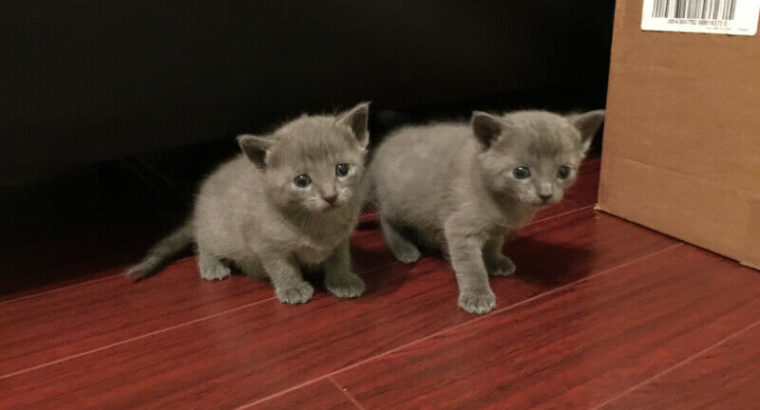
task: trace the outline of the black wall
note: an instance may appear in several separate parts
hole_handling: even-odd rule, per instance
[[[613,3],[607,0],[578,0],[442,1],[438,0],[290,1],[109,0],[79,1],[6,0],[0,3],[0,177],[7,182],[19,177],[132,154],[220,138],[230,139],[239,132],[257,131],[302,111],[330,110],[371,99],[375,110],[470,100],[486,96],[511,95],[533,96],[533,103],[559,98],[550,91],[555,87],[565,93],[560,99],[581,107],[595,108],[603,103],[606,86]]]

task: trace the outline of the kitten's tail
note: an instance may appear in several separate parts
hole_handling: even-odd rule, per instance
[[[148,251],[144,259],[138,264],[130,268],[126,271],[126,275],[141,280],[154,275],[170,262],[172,258],[192,244],[194,239],[192,223],[188,220],[186,223],[161,240]]]

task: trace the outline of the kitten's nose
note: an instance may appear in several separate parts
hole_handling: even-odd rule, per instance
[[[327,203],[331,205],[334,204],[337,198],[337,193],[333,193],[328,195],[323,196],[323,198]]]
[[[537,189],[537,193],[539,197],[544,203],[548,202],[551,198],[553,194],[553,190],[551,184],[547,183],[541,183]]]

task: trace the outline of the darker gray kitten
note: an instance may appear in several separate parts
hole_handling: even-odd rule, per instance
[[[369,168],[368,175],[372,185],[372,199],[379,208],[381,224],[386,240],[397,259],[408,264],[421,257],[416,244],[439,250],[449,258],[455,271],[460,293],[458,305],[468,312],[481,314],[491,311],[495,305],[495,297],[489,285],[488,275],[510,275],[516,270],[513,262],[501,253],[505,236],[513,235],[519,227],[530,221],[540,207],[560,201],[566,188],[574,183],[577,169],[604,117],[604,110],[566,117],[542,111],[513,112],[500,117],[482,112],[473,113],[470,125],[453,123],[403,128],[388,137],[378,150]]]
[[[301,268],[324,270],[326,289],[340,297],[357,297],[363,293],[365,286],[361,278],[351,272],[348,239],[356,224],[364,198],[363,179],[364,160],[369,137],[367,126],[369,103],[363,103],[338,116],[304,116],[286,124],[267,137],[244,135],[237,138],[244,153],[222,165],[205,180],[201,187],[191,220],[152,248],[142,262],[128,271],[128,275],[143,277],[155,273],[167,260],[194,241],[197,245],[201,277],[208,280],[224,279],[230,275],[230,263],[251,276],[271,279],[278,299],[284,303],[304,303],[312,298],[314,288],[302,278]]]

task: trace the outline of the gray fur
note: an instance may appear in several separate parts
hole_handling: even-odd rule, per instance
[[[565,117],[542,111],[525,111],[510,113],[500,117],[481,112],[474,112],[470,124],[446,123],[403,128],[389,136],[378,149],[368,171],[372,187],[372,200],[379,208],[382,228],[387,242],[397,259],[405,263],[415,262],[420,256],[418,245],[441,251],[452,262],[460,292],[458,305],[468,312],[481,314],[491,311],[495,305],[495,297],[489,285],[488,275],[504,276],[515,273],[515,264],[501,252],[505,237],[514,235],[517,229],[528,222],[542,206],[560,201],[564,192],[575,180],[578,167],[604,117],[604,110]],[[512,171],[517,166],[528,166],[532,172],[532,177],[521,180],[514,177]],[[557,178],[559,165],[571,167],[571,172],[567,179]]]
[[[191,223],[189,221],[161,240],[153,247],[149,251],[141,263],[130,268],[127,272],[127,276],[134,276],[140,278],[146,278],[153,275],[164,267],[174,257],[193,243],[193,232]]]
[[[197,244],[200,274],[206,280],[219,280],[230,276],[230,265],[234,265],[250,276],[269,279],[274,287],[276,295],[282,303],[304,303],[312,298],[314,290],[302,277],[302,269],[324,269],[326,289],[340,297],[358,297],[365,289],[364,281],[351,271],[348,238],[356,225],[364,197],[363,171],[368,138],[367,123],[369,103],[363,103],[337,116],[303,116],[284,125],[267,137],[244,135],[237,138],[243,153],[221,166],[204,181],[197,197],[193,216],[188,224],[156,245],[143,262],[128,271],[129,275],[141,277],[154,273],[167,259],[175,254],[180,244],[187,246],[193,241]],[[304,189],[295,185],[294,178],[301,174],[307,174],[313,182]],[[336,165],[340,163],[349,163],[348,175],[336,175]]]

